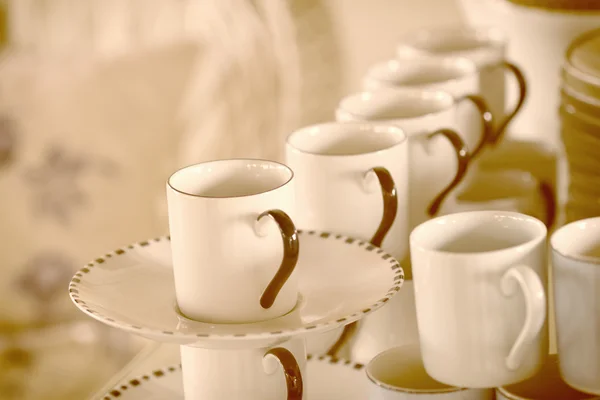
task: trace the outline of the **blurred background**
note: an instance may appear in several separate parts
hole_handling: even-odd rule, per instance
[[[0,248],[0,399],[80,399],[97,390],[142,348],[143,342],[95,323],[74,308],[65,292],[72,273],[91,259],[127,243],[167,233],[164,183],[171,171],[190,163],[225,157],[256,157],[282,160],[284,136],[300,126],[333,119],[333,110],[342,96],[360,89],[361,78],[373,63],[391,58],[400,36],[417,28],[466,24],[499,25],[510,37],[509,57],[523,69],[533,90],[525,109],[511,126],[510,136],[557,146],[558,130],[553,105],[539,112],[537,92],[545,102],[559,101],[544,93],[544,85],[557,77],[565,46],[576,34],[600,25],[598,13],[572,24],[571,13],[532,7],[506,0],[133,0],[0,0]]]

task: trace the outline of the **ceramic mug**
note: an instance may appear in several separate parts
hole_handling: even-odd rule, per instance
[[[336,120],[341,121],[366,121],[391,123],[397,125],[405,131],[409,139],[409,157],[410,161],[409,184],[410,189],[409,210],[409,224],[411,228],[435,215],[446,198],[461,182],[465,175],[471,158],[463,137],[453,129],[456,125],[456,101],[450,94],[440,91],[406,90],[387,88],[346,96],[340,103],[336,111]]]
[[[477,95],[480,91],[479,86],[479,73],[476,64],[467,58],[450,57],[441,59],[423,58],[416,57],[411,59],[393,60],[376,64],[369,68],[363,80],[363,89],[371,91],[383,88],[402,88],[426,90],[440,90],[449,93],[456,99],[457,129],[463,137],[473,157],[478,154],[493,136],[492,115],[483,99]],[[486,119],[489,132],[481,135],[481,118]]]
[[[438,212],[447,196],[456,188],[465,176],[470,159],[467,147],[459,134],[449,128],[454,127],[456,122],[455,109],[456,101],[450,94],[441,91],[405,90],[390,88],[382,89],[348,96],[341,101],[336,111],[336,118],[340,121],[370,121],[374,123],[392,123],[403,129],[408,136],[409,164],[409,182],[408,221],[410,229]],[[350,357],[355,361],[366,363],[377,354],[388,348],[417,342],[418,336],[414,303],[414,287],[412,283],[410,266],[403,262],[407,279],[401,293],[396,296],[384,307],[361,321],[359,329],[352,338],[350,349]]]
[[[303,377],[306,365],[306,352],[304,339],[293,339],[272,348],[262,348],[208,349],[181,346],[181,359],[184,395],[186,400],[211,400],[234,399],[257,400],[302,400],[306,398]]]
[[[429,400],[433,399],[448,400],[494,400],[494,389],[469,389],[450,386],[439,382],[430,377],[425,370],[423,363],[419,346],[415,344],[392,348],[383,352],[372,359],[366,368],[366,373],[370,383],[369,400]]]
[[[472,211],[439,217],[426,222],[414,229],[410,236],[410,242],[419,336],[425,368],[434,379],[453,386],[477,388],[502,386],[526,379],[535,374],[548,354],[547,297],[546,227],[543,222],[520,213],[500,211]]]
[[[558,349],[561,375],[569,385],[581,391],[600,395],[600,338],[598,331],[600,318],[600,216],[573,222],[558,229],[551,237],[555,311]]]
[[[496,388],[496,400],[528,400],[549,399],[572,400],[578,400],[599,399],[596,396],[580,392],[567,385],[560,376],[559,367],[559,361],[557,355],[553,354],[548,356],[546,362],[538,373],[533,377],[522,382],[502,387]]]
[[[506,54],[507,40],[502,32],[494,28],[457,26],[459,27],[435,28],[418,30],[406,35],[400,42],[396,50],[397,59],[411,59],[417,57],[431,58],[462,57],[468,58],[476,64],[480,74],[480,94],[484,98],[496,120],[494,142],[499,141],[507,127],[523,106],[527,93],[527,87],[524,75],[516,65],[506,60]],[[505,85],[507,71],[514,76],[519,88],[519,95],[517,103],[510,111],[506,113],[506,92]]]
[[[408,252],[408,228],[406,216],[408,197],[408,147],[406,134],[399,128],[392,125],[347,122],[318,124],[299,129],[288,136],[286,146],[286,163],[294,172],[297,214],[296,223],[304,229],[331,231],[367,241],[387,251],[396,258],[403,258]]]
[[[299,227],[323,231],[332,231],[363,240],[382,248],[398,259],[405,258],[408,250],[408,146],[406,133],[394,125],[372,124],[359,122],[327,123],[310,126],[294,131],[286,140],[286,163],[294,170],[297,214],[295,220]],[[307,337],[307,344],[311,353],[326,351],[339,335],[339,330],[326,334]],[[334,356],[351,336],[348,328],[342,339],[328,352]]]
[[[181,313],[190,319],[215,323],[246,323],[262,321],[284,315],[294,308],[298,298],[297,281],[293,273],[299,254],[299,243],[295,227],[290,216],[294,211],[294,173],[285,165],[271,161],[247,159],[233,159],[207,162],[186,167],[175,172],[167,181],[167,194],[175,287],[177,304]]]

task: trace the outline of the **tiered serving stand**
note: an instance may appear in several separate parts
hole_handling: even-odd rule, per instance
[[[84,313],[108,325],[158,342],[213,349],[237,349],[275,346],[289,339],[313,333],[326,332],[358,320],[381,307],[401,288],[405,275],[397,260],[377,247],[363,241],[332,233],[299,230],[300,256],[294,273],[298,273],[299,296],[297,306],[286,315],[266,321],[246,324],[212,324],[188,319],[177,311],[171,257],[170,237],[163,237],[134,244],[114,251],[96,259],[77,272],[70,282],[69,290],[71,299]],[[366,388],[361,379],[352,379],[363,366],[323,357],[309,357],[305,379],[306,390],[303,398],[311,400],[364,398]],[[106,394],[105,399],[184,399],[180,366],[166,366],[120,386]],[[355,383],[348,384],[348,378]]]

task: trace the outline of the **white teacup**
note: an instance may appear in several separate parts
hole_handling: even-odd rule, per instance
[[[438,90],[447,92],[455,98],[457,105],[457,128],[463,137],[473,156],[478,154],[493,136],[492,115],[483,99],[479,95],[479,72],[474,62],[465,58],[446,58],[440,59],[415,57],[409,59],[393,60],[373,65],[368,71],[363,80],[363,89],[371,91],[383,88],[415,89],[424,90]],[[489,131],[482,136],[482,122]]]
[[[533,377],[524,381],[512,385],[501,387],[496,389],[496,400],[538,400],[542,399],[579,400],[598,399],[598,397],[593,395],[580,392],[567,385],[560,376],[558,358],[556,354],[548,356],[546,362],[539,372]]]
[[[494,400],[494,389],[469,389],[450,386],[439,382],[430,377],[425,370],[423,363],[419,346],[415,344],[392,348],[376,356],[366,367],[367,376],[371,383],[369,393],[369,400],[429,400],[433,399],[448,400]]]
[[[407,221],[408,187],[408,146],[406,134],[398,127],[388,124],[372,124],[360,122],[339,123],[333,122],[314,125],[299,129],[288,136],[286,147],[286,162],[294,172],[296,200],[296,223],[303,229],[330,231],[367,241],[385,250],[398,259],[405,257],[408,250],[408,225]]]
[[[465,176],[470,158],[465,143],[458,133],[449,129],[456,127],[455,100],[450,94],[441,91],[405,90],[385,88],[369,92],[365,92],[348,96],[341,101],[336,111],[337,121],[371,121],[371,123],[389,123],[399,126],[408,136],[409,179],[408,222],[410,229],[437,213],[446,198],[459,184]],[[384,307],[360,322],[360,328],[355,337],[350,350],[352,360],[365,363],[382,351],[391,347],[414,343],[418,340],[413,288],[410,267],[404,263],[406,278],[405,285],[400,294],[396,296]],[[393,253],[399,260],[403,261],[403,254]]]
[[[404,90],[388,88],[369,92],[364,92],[344,97],[336,109],[336,120],[341,121],[365,121],[394,124],[400,127],[409,137],[409,158],[410,162],[409,183],[410,190],[409,199],[409,227],[413,227],[435,215],[446,198],[460,183],[465,176],[470,158],[469,152],[462,137],[454,130],[456,126],[456,101],[450,94],[440,91]]]
[[[547,298],[546,226],[539,220],[519,213],[499,211],[472,211],[439,217],[421,224],[410,234],[410,242],[419,336],[425,368],[434,379],[453,386],[477,388],[502,386],[527,379],[538,371],[548,353]]]
[[[181,358],[184,394],[185,400],[217,400],[230,399],[259,400],[301,400],[306,398],[303,379],[306,363],[306,352],[304,339],[293,339],[273,348],[219,349],[206,349],[181,346]]]
[[[175,172],[168,180],[167,193],[173,265],[177,305],[182,314],[191,319],[215,323],[244,323],[261,321],[285,315],[295,307],[298,297],[297,281],[293,272],[299,255],[299,245],[295,227],[290,216],[295,212],[294,201],[293,172],[283,164],[265,160],[238,159],[207,162],[190,166]]]
[[[600,216],[573,222],[558,229],[551,237],[553,264],[554,299],[560,371],[565,381],[571,386],[581,391],[600,395],[600,336],[598,330],[600,323]]]
[[[335,232],[366,241],[382,248],[397,259],[402,260],[408,253],[408,142],[406,134],[399,128],[393,125],[375,124],[359,122],[319,124],[302,128],[289,135],[286,146],[286,162],[295,172],[296,206],[296,223],[300,228]],[[307,345],[311,353],[320,353],[326,351],[339,335],[340,330],[328,333],[308,336]],[[339,342],[336,347],[340,347],[345,343]],[[342,340],[350,339],[348,334]]]
[[[492,113],[496,119],[495,126],[495,141],[499,140],[508,125],[523,106],[527,92],[526,81],[522,72],[517,66],[506,60],[506,54],[507,40],[503,33],[494,28],[457,26],[453,27],[421,29],[404,36],[401,40],[396,50],[397,59],[428,58],[463,57],[469,59],[475,63],[480,73],[480,93],[490,108]],[[506,71],[515,76],[519,89],[519,97],[516,105],[506,112]]]

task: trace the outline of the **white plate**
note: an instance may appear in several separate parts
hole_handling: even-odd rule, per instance
[[[305,391],[307,395],[303,396],[308,400],[363,400],[367,398],[368,384],[363,365],[341,360],[333,360],[329,357],[323,356],[316,358],[309,356],[305,380]],[[164,368],[150,372],[138,378],[121,383],[104,396],[103,400],[184,400],[183,393],[181,367],[177,365]]]
[[[300,294],[298,304],[289,314],[263,322],[244,324],[213,324],[189,320],[176,311],[170,242],[168,238],[159,238],[129,246],[97,259],[76,273],[70,284],[69,292],[74,303],[85,313],[106,324],[156,341],[203,347],[223,347],[273,346],[290,337],[328,331],[357,320],[381,307],[400,289],[404,279],[403,270],[395,259],[380,249],[362,241],[326,232],[298,231],[301,243],[299,260],[296,268]]]

